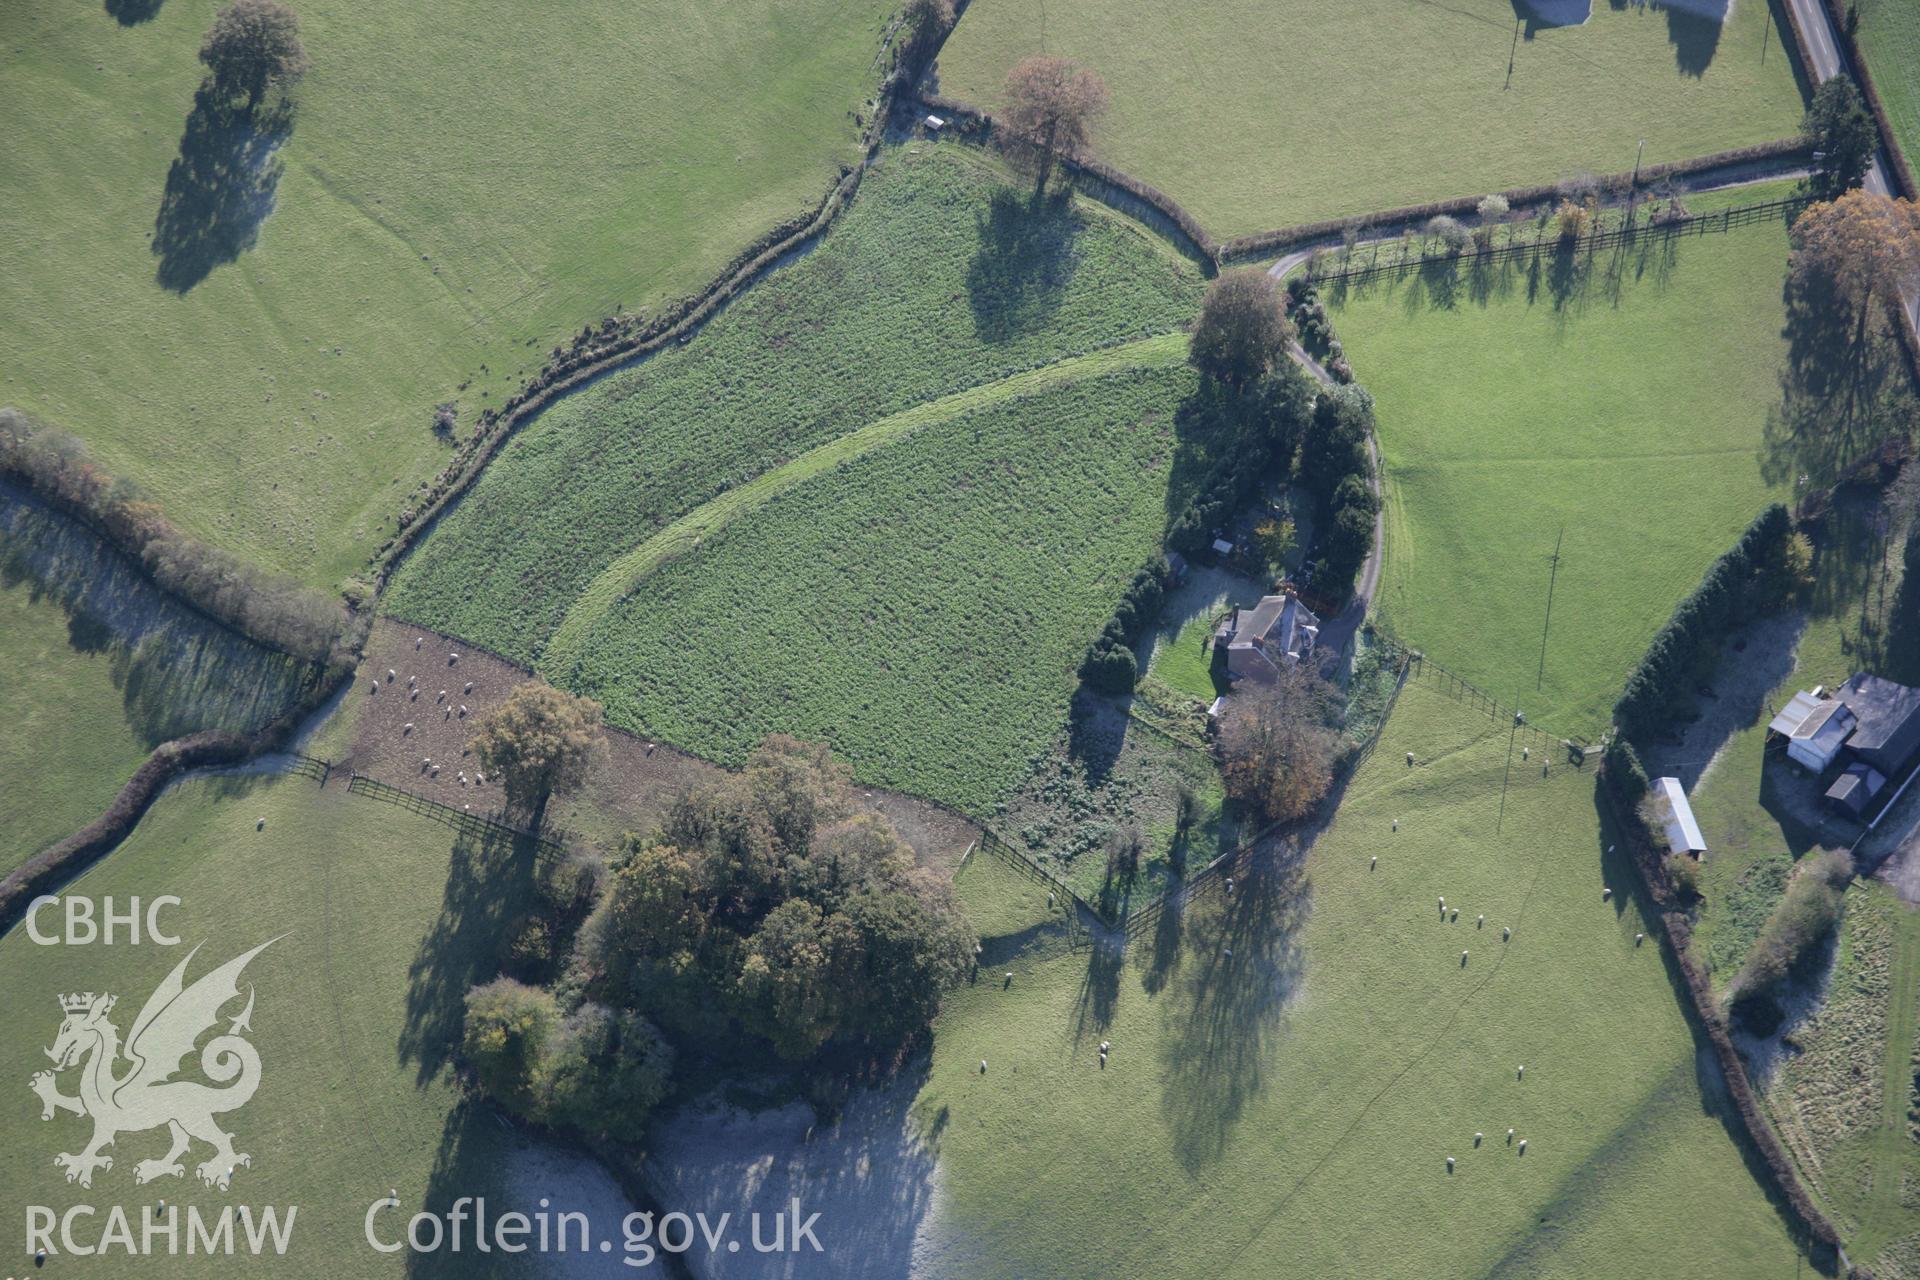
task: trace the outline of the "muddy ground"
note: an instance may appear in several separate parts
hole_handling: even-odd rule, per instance
[[[354,719],[350,748],[333,764],[477,813],[496,814],[504,804],[503,790],[495,779],[479,782],[479,769],[465,749],[477,718],[499,704],[518,683],[534,678],[526,670],[430,629],[383,618],[376,622],[345,707]],[[651,832],[677,794],[724,775],[721,767],[656,741],[609,728],[606,751],[577,795],[555,798],[545,813],[547,831],[608,848],[626,831]],[[925,864],[951,871],[980,833],[971,822],[926,801],[881,789],[861,787],[858,793],[870,807],[886,816]]]

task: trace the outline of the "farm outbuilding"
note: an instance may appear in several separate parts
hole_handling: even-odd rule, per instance
[[[1657,817],[1661,824],[1670,853],[1687,855],[1699,859],[1704,857],[1706,845],[1683,787],[1677,777],[1654,778],[1652,785]]]
[[[1800,691],[1769,723],[1769,733],[1786,740],[1788,758],[1821,776],[1837,763],[1844,766],[1824,792],[1831,806],[1850,817],[1861,818],[1890,780],[1903,774],[1920,754],[1920,691],[1868,673],[1856,673],[1836,690]]]
[[[1822,696],[1824,691],[1817,688],[1813,693],[1797,692],[1792,700],[1769,724],[1769,732],[1780,735],[1788,742],[1788,757],[1815,773],[1824,772],[1835,760],[1857,723],[1853,713],[1840,699]]]

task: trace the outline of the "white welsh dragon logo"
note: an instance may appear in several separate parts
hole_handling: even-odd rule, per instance
[[[212,1156],[196,1167],[202,1182],[226,1190],[236,1167],[251,1165],[251,1156],[234,1150],[232,1136],[217,1125],[213,1117],[236,1110],[250,1100],[260,1083],[259,1053],[241,1034],[249,1031],[255,998],[249,986],[246,1007],[200,1050],[200,1069],[221,1088],[173,1078],[203,1033],[216,1026],[222,1007],[239,996],[238,979],[245,966],[276,939],[262,944],[184,987],[183,976],[198,947],[180,962],[145,1002],[122,1048],[118,1030],[108,1019],[117,997],[89,992],[60,997],[64,1018],[54,1045],[46,1051],[55,1068],[34,1074],[29,1085],[42,1101],[44,1121],[63,1111],[93,1119],[93,1138],[80,1153],[54,1156],[69,1181],[90,1188],[95,1169],[111,1170],[114,1160],[101,1152],[122,1133],[167,1126],[172,1145],[163,1158],[142,1160],[135,1166],[136,1183],[185,1173],[180,1161],[194,1138],[215,1148]],[[69,1097],[58,1092],[56,1074],[81,1065],[79,1096]],[[115,1073],[123,1056],[131,1066]]]

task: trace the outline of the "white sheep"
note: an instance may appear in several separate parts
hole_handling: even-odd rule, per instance
[[[416,637],[415,642],[415,647],[417,651],[422,647],[423,641],[423,637]]]
[[[390,667],[387,671],[387,681],[392,682],[397,678],[397,674],[395,670]]]
[[[1506,1133],[1507,1141],[1509,1145],[1514,1141],[1515,1129],[1509,1128]]]
[[[1459,915],[1459,911],[1457,907],[1450,912],[1450,921],[1457,922]]]
[[[1445,910],[1445,901],[1442,895],[1438,900],[1439,908],[1443,914]]]
[[[1516,1079],[1523,1079],[1525,1068],[1523,1064],[1517,1067]]]
[[[1399,828],[1399,819],[1396,818],[1392,820],[1392,831],[1397,832]]]
[[[419,691],[416,687],[409,690],[409,701],[417,701]]]
[[[403,735],[409,734],[413,731],[415,726],[413,722],[408,722],[403,725]]]
[[[1477,1148],[1482,1144],[1484,1136],[1483,1132],[1477,1131],[1474,1135],[1474,1146]]]
[[[444,702],[447,697],[447,691],[443,689],[439,691],[437,701]]]
[[[457,652],[449,654],[449,665],[457,663],[460,655]]]
[[[459,715],[464,719],[468,714],[468,709],[464,703],[459,706]]]
[[[421,765],[422,769],[426,769],[432,767],[432,762],[430,758],[423,757]]]
[[[1645,933],[1636,933],[1635,940],[1635,946],[1638,947],[1643,944]]]
[[[379,681],[376,679],[371,682],[370,687],[369,694],[377,694],[379,691]]]
[[[1523,746],[1523,762],[1527,761],[1530,756],[1530,748]]]
[[[1480,914],[1477,918],[1476,924],[1476,928],[1483,928],[1485,919],[1484,914]]]
[[[1377,869],[1377,864],[1378,860],[1377,855],[1371,858],[1370,863],[1370,870]]]
[[[464,685],[463,693],[467,694],[471,694],[474,686],[473,682],[469,681]]]
[[[416,675],[409,674],[408,681],[410,687],[417,685],[418,679]]]
[[[1503,942],[1510,941],[1511,933],[1510,927],[1503,927]]]
[[[1464,948],[1461,955],[1461,962],[1464,967],[1468,959],[1469,952]]]
[[[1449,1155],[1446,1159],[1446,1163],[1449,1173],[1453,1172],[1455,1165],[1455,1158]]]
[[[256,818],[256,830],[259,831],[264,829],[264,825],[266,820],[264,816]]]
[[[1518,1154],[1524,1155],[1527,1145],[1527,1140],[1522,1140],[1518,1141],[1517,1150]]]
[[[1413,767],[1415,762],[1414,753],[1410,751],[1406,753],[1406,762],[1408,767]]]
[[[980,1061],[979,1068],[979,1072],[984,1075],[987,1071],[987,1059],[983,1057]]]
[[[1608,901],[1611,897],[1611,891],[1610,887],[1603,887],[1603,901]]]

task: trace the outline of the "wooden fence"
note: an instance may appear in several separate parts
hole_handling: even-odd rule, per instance
[[[564,832],[559,839],[518,828],[490,815],[459,808],[354,772],[348,782],[348,792],[392,804],[411,812],[442,823],[461,834],[478,839],[502,838],[516,841],[525,840],[535,842],[538,857],[558,860],[568,856]]]
[[[1563,238],[1544,229],[1538,235],[1503,245],[1392,258],[1385,262],[1372,261],[1362,266],[1346,265],[1322,271],[1309,262],[1308,275],[1317,284],[1341,282],[1360,283],[1406,271],[1418,271],[1429,265],[1497,265],[1543,254],[1591,254],[1599,249],[1632,244],[1644,238],[1661,244],[1690,235],[1721,233],[1767,221],[1789,221],[1810,203],[1812,198],[1795,196],[1657,223],[1647,220],[1589,232],[1576,238]],[[1389,242],[1374,242],[1375,253]]]

